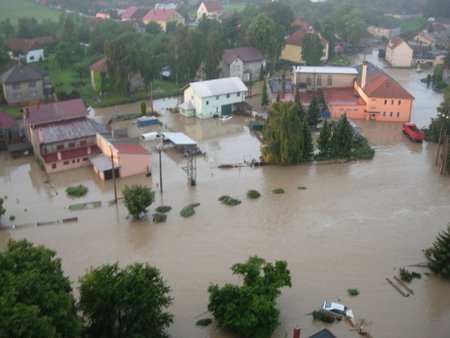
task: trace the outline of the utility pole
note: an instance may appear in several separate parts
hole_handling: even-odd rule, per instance
[[[115,167],[113,157],[113,153],[111,145],[110,148],[111,156],[112,172],[114,188],[114,195],[115,199],[114,200],[117,205],[117,195],[116,184]]]
[[[163,193],[163,188],[162,171],[162,167],[161,152],[163,151],[163,147],[162,145],[158,148],[159,158],[159,165],[160,181],[160,192]]]

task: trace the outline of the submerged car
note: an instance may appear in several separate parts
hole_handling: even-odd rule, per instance
[[[345,318],[349,319],[354,318],[353,311],[346,306],[342,304],[328,301],[325,301],[321,309],[322,312],[327,314],[335,318],[340,319]]]

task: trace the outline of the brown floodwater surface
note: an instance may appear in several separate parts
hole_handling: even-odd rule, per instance
[[[188,187],[184,159],[168,148],[162,157],[164,193],[157,192],[149,213],[161,204],[173,206],[166,223],[155,224],[148,220],[132,221],[123,204],[109,206],[108,201],[114,198],[113,181],[101,182],[89,168],[51,175],[51,187],[31,157],[12,159],[5,153],[0,153],[0,196],[7,196],[2,224],[16,229],[0,230],[0,245],[4,246],[8,238],[25,238],[55,250],[62,259],[64,270],[71,279],[76,290],[79,277],[89,268],[118,261],[122,265],[145,261],[157,267],[172,288],[174,321],[168,332],[173,337],[203,337],[224,338],[233,337],[215,327],[197,328],[194,322],[207,316],[208,284],[242,283],[228,268],[235,263],[244,261],[251,255],[258,255],[269,261],[286,260],[292,275],[292,288],[284,288],[278,300],[281,324],[272,337],[290,337],[295,326],[302,328],[302,336],[306,337],[327,326],[337,337],[359,337],[345,321],[332,324],[313,322],[310,313],[321,306],[324,300],[340,301],[351,307],[358,319],[365,319],[373,337],[381,338],[400,337],[416,338],[431,337],[450,337],[450,282],[425,273],[427,269],[410,267],[408,269],[422,273],[422,278],[409,283],[415,294],[404,298],[384,279],[398,274],[399,268],[426,261],[421,250],[429,247],[450,220],[450,178],[438,175],[434,162],[437,148],[433,143],[413,144],[401,134],[401,125],[354,121],[376,148],[374,160],[339,164],[223,169],[216,168],[221,164],[243,163],[259,157],[259,141],[248,132],[245,118],[236,116],[228,121],[187,119],[163,109],[174,105],[175,99],[154,102],[163,113],[161,120],[167,128],[184,132],[197,141],[206,155],[197,159],[197,187]],[[434,116],[442,96],[422,88],[414,71],[395,70],[394,78],[399,77],[415,97],[414,120],[422,127]],[[158,190],[160,177],[156,155],[152,162],[153,176],[140,175],[116,181],[119,194],[125,185],[144,184]],[[140,108],[138,104],[93,111],[93,117],[106,120],[114,111],[134,113]],[[84,183],[90,190],[85,197],[77,199],[66,197],[65,187]],[[78,211],[68,210],[70,204],[97,200],[104,202],[100,208]],[[195,202],[201,203],[193,216],[185,219],[178,214],[184,205]],[[242,200],[242,204],[232,207],[224,206],[217,200],[223,194]],[[52,221],[77,216],[78,222],[37,226],[36,221]],[[140,130],[130,122],[121,122],[113,127],[128,128],[131,134],[156,129],[152,127]],[[246,191],[256,189],[262,194],[258,200],[247,200]],[[347,288],[357,288],[361,295],[349,297]],[[286,192],[277,196],[271,191],[279,186]],[[8,219],[12,214],[16,217],[14,223]],[[151,150],[155,144],[143,144]]]

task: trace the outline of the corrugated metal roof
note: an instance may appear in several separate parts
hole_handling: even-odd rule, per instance
[[[176,145],[196,145],[197,143],[193,140],[183,133],[179,132],[164,132],[163,135],[165,140],[168,140]]]
[[[192,88],[196,95],[200,97],[208,97],[226,94],[240,92],[247,92],[248,89],[239,77],[231,77],[229,78],[223,78],[205,81],[195,82],[189,84]]]
[[[47,144],[51,143],[78,139],[96,135],[97,131],[89,120],[85,119],[76,121],[51,125],[45,127],[39,128],[39,139],[41,144]]]
[[[293,72],[298,73],[306,73],[327,74],[348,74],[357,75],[358,73],[357,69],[353,67],[345,67],[325,66],[294,66],[293,68]]]
[[[94,167],[95,167],[100,171],[104,172],[108,170],[112,170],[112,165],[111,158],[106,156],[102,154],[90,158],[90,161]],[[114,163],[114,168],[116,169],[120,167],[121,166],[116,163]]]
[[[68,120],[77,119],[87,116],[88,114],[86,107],[82,99],[74,99],[70,100],[46,104],[42,104],[31,106],[24,107],[23,110],[25,114],[25,119],[30,123],[36,125]]]

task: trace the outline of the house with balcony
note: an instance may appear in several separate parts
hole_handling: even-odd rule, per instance
[[[0,79],[2,83],[4,96],[6,101],[10,105],[26,105],[41,102],[48,98],[51,94],[52,85],[51,86],[48,74],[45,70],[39,67],[27,65],[19,65],[13,67],[1,75]]]
[[[262,69],[265,69],[265,61],[264,57],[260,51],[252,47],[242,47],[240,48],[226,49],[222,57],[221,64],[221,77],[238,77],[245,82],[258,80]]]
[[[178,106],[181,115],[188,117],[196,117],[202,119],[207,119],[215,117],[231,115],[234,110],[236,110],[239,104],[245,102],[245,98],[247,94],[248,89],[239,77],[232,77],[228,78],[223,78],[212,80],[188,83],[183,89],[184,102]]]
[[[404,40],[399,37],[397,37],[390,40],[389,41],[386,47],[385,59],[391,66],[396,67],[411,67],[413,59],[413,50]]]
[[[91,165],[89,159],[100,152],[96,142],[96,138],[97,130],[93,122],[87,118],[88,114],[87,109],[84,103],[81,99],[75,99],[66,101],[22,107],[25,133],[27,141],[31,144],[35,154],[42,162],[47,173],[57,172]]]

